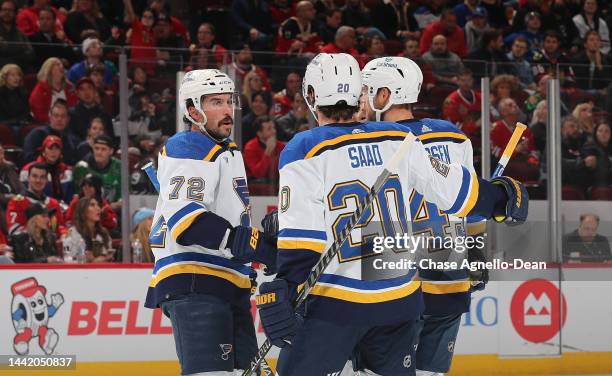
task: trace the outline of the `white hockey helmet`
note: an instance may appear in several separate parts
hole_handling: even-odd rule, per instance
[[[368,87],[367,93],[370,106],[376,113],[376,120],[379,121],[383,113],[389,109],[392,105],[413,103],[417,102],[423,80],[423,75],[421,70],[417,64],[410,59],[403,57],[386,57],[374,59],[367,63],[362,72],[363,85]],[[389,100],[381,110],[374,107],[374,99],[380,88],[387,88],[391,92]]]
[[[186,118],[198,126],[202,132],[206,132],[205,127],[207,122],[207,118],[203,110],[201,101],[204,95],[217,94],[232,94],[232,102],[235,107],[240,105],[239,96],[235,91],[235,86],[233,80],[226,74],[216,69],[202,69],[200,70],[194,70],[186,73],[183,79],[178,93],[181,109]],[[187,100],[191,100],[196,109],[203,117],[203,121],[199,122],[191,117],[187,109]]]
[[[302,88],[303,96],[310,110],[316,118],[316,107],[321,106],[329,106],[338,104],[338,102],[343,101],[349,106],[359,106],[359,98],[361,94],[362,85],[359,65],[353,56],[343,53],[335,54],[319,53],[307,66],[303,81]]]

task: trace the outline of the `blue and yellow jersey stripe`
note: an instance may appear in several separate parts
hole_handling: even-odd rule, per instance
[[[463,167],[463,172],[462,183],[457,197],[453,205],[448,209],[443,212],[460,217],[465,217],[473,209],[476,204],[478,197],[479,183],[476,174]]]
[[[412,294],[420,288],[420,281],[415,279],[415,271],[404,276],[385,280],[371,281],[365,281],[332,274],[322,274],[317,283],[311,290],[311,294],[340,300],[353,303],[368,304],[381,303],[404,298]]]
[[[167,223],[167,227],[171,234],[174,241],[177,241],[178,237],[189,228],[196,218],[202,214],[206,211],[205,207],[199,204],[193,202],[188,204],[181,209],[176,212],[168,219]]]
[[[235,263],[228,259],[221,257],[201,253],[191,252],[184,252],[163,258],[156,261],[149,287],[153,288],[163,280],[179,274],[190,274],[205,275],[224,279],[239,288],[249,289],[251,285],[249,277],[251,270],[249,267]]]
[[[390,140],[402,141],[407,136],[408,132],[395,130],[387,130],[383,131],[367,132],[351,134],[351,133],[340,136],[318,143],[309,150],[304,157],[305,160],[321,154],[328,150],[332,150],[352,144],[361,143],[372,143]]]
[[[213,139],[209,136],[200,132],[187,131],[179,133],[168,140],[162,149],[161,155],[173,158],[199,160],[209,162],[213,162],[224,152],[228,150],[237,150],[238,148],[234,142],[228,141],[221,143]]]
[[[320,253],[324,252],[327,241],[326,231],[295,229],[283,229],[279,232],[277,244],[279,251],[292,250],[308,250]]]

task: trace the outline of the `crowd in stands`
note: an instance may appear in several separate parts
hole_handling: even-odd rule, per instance
[[[276,194],[280,151],[295,134],[317,125],[300,91],[304,66],[319,52],[352,54],[362,67],[373,58],[391,55],[405,56],[417,62],[425,75],[421,95],[414,109],[415,116],[449,119],[473,141],[475,165],[480,165],[482,77],[490,77],[491,154],[495,163],[518,121],[530,124],[505,171],[527,184],[534,198],[543,198],[546,190],[547,83],[553,78],[560,79],[562,106],[561,152],[564,199],[612,199],[612,146],[610,142],[610,114],[612,110],[612,68],[609,25],[612,20],[612,2],[592,0],[418,0],[221,0],[217,1],[121,0],[110,1],[0,0],[0,235],[0,248],[12,245],[14,260],[61,262],[62,243],[85,244],[86,254],[79,256],[90,262],[119,260],[120,254],[111,250],[120,232],[121,180],[118,146],[121,130],[119,84],[119,54],[128,53],[128,121],[130,184],[132,194],[155,194],[155,190],[139,167],[154,161],[165,139],[176,132],[176,72],[215,67],[231,74],[241,95],[241,109],[234,134],[242,149],[252,194]],[[139,211],[133,235],[145,247],[144,260],[152,260],[145,234],[151,227],[152,213]]]

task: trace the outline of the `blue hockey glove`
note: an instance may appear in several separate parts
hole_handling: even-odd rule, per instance
[[[261,222],[262,228],[263,226],[264,237],[270,242],[276,243],[277,241],[279,228],[278,221],[278,212],[279,211],[275,210],[265,215]]]
[[[516,225],[523,224],[526,220],[528,215],[529,197],[527,190],[521,182],[506,176],[492,178],[491,183],[501,186],[505,191],[508,197],[505,208],[500,208],[495,212],[493,217],[496,222],[504,222],[510,225]]]
[[[262,283],[259,289],[260,293],[256,298],[257,306],[264,331],[266,335],[273,345],[281,348],[289,344],[300,326],[301,322],[292,305],[287,282],[282,279],[275,279],[274,281]]]
[[[256,261],[266,265],[266,274],[269,275],[276,273],[276,268],[277,250],[276,243],[268,242],[257,228],[244,226],[237,226],[231,230],[228,240],[228,245],[235,260],[242,263],[246,263]]]

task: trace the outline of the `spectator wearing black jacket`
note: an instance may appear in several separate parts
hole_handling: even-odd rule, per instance
[[[23,73],[20,67],[14,64],[7,64],[0,69],[0,123],[17,124],[26,121],[30,119],[30,112],[28,102],[28,94],[23,85]]]
[[[595,127],[593,131],[593,141],[587,142],[582,149],[582,154],[587,155],[592,155],[596,157],[596,165],[593,171],[593,186],[606,187],[612,186],[612,143],[610,142],[611,134],[611,126],[605,121],[600,121]]]
[[[478,83],[483,76],[488,76],[492,77],[501,74],[507,74],[516,75],[514,70],[508,59],[504,50],[504,41],[502,33],[497,30],[489,30],[484,33],[482,41],[483,45],[478,49],[470,53],[467,57],[465,63],[467,67],[475,73],[475,81]]]
[[[69,67],[76,59],[75,55],[64,32],[62,31],[55,31],[56,23],[56,15],[52,8],[47,6],[38,10],[38,17],[39,31],[29,36],[29,40],[31,43],[35,53],[35,64],[40,67],[49,57],[56,57],[60,59],[65,67]]]
[[[336,32],[340,26],[342,22],[342,11],[337,8],[332,8],[328,10],[323,18],[323,21],[319,23],[318,29],[320,37],[325,44],[330,43],[334,41]]]
[[[609,58],[600,52],[601,46],[601,42],[600,37],[597,31],[592,30],[585,33],[584,44],[584,50],[572,59],[572,67],[574,71],[578,87],[584,90],[598,90],[605,89],[609,85],[612,72]]]
[[[0,143],[0,208],[5,209],[7,204],[14,196],[24,193],[24,188],[19,178],[17,171],[17,167],[11,162],[5,159],[5,152],[3,147]]]
[[[26,209],[27,226],[26,227],[27,231],[17,234],[12,235],[12,243],[15,263],[61,263],[62,259],[58,255],[57,249],[55,245],[55,237],[53,231],[50,230],[50,217],[53,213],[53,210],[49,210],[36,202]]]
[[[49,115],[50,121],[48,125],[34,129],[27,136],[24,142],[24,162],[28,162],[33,161],[37,157],[40,147],[47,136],[54,135],[61,138],[63,146],[63,159],[68,165],[73,165],[79,160],[77,156],[77,148],[80,142],[79,138],[67,128],[70,118],[66,101],[59,99],[54,102],[51,108]]]
[[[15,20],[17,7],[15,1],[11,0],[0,0],[0,39],[3,43],[0,44],[0,66],[11,63],[19,65],[23,69],[28,70],[34,61],[34,52],[27,38],[16,26]]]
[[[87,130],[92,120],[97,117],[103,120],[108,136],[114,137],[114,134],[111,119],[102,106],[96,102],[96,90],[94,82],[88,77],[84,77],[79,80],[77,84],[77,95],[79,100],[76,106],[70,109],[70,121],[69,126],[70,130],[82,140],[85,140],[87,136]]]
[[[604,236],[597,233],[600,219],[596,214],[585,213],[580,215],[580,223],[579,228],[564,236],[563,243],[563,257],[564,261],[575,262],[604,262],[612,259],[612,254],[610,250],[610,245],[608,239]]]
[[[571,116],[563,117],[561,130],[562,136],[561,154],[562,158],[562,184],[578,187],[583,189],[590,185],[592,180],[592,172],[597,164],[597,157],[594,155],[583,155],[581,151],[586,141],[586,135],[581,133],[578,121],[575,117]]]
[[[274,23],[268,2],[260,0],[233,0],[231,12],[235,25],[242,34],[241,41],[247,41],[253,50],[270,50],[273,38],[278,26]]]

